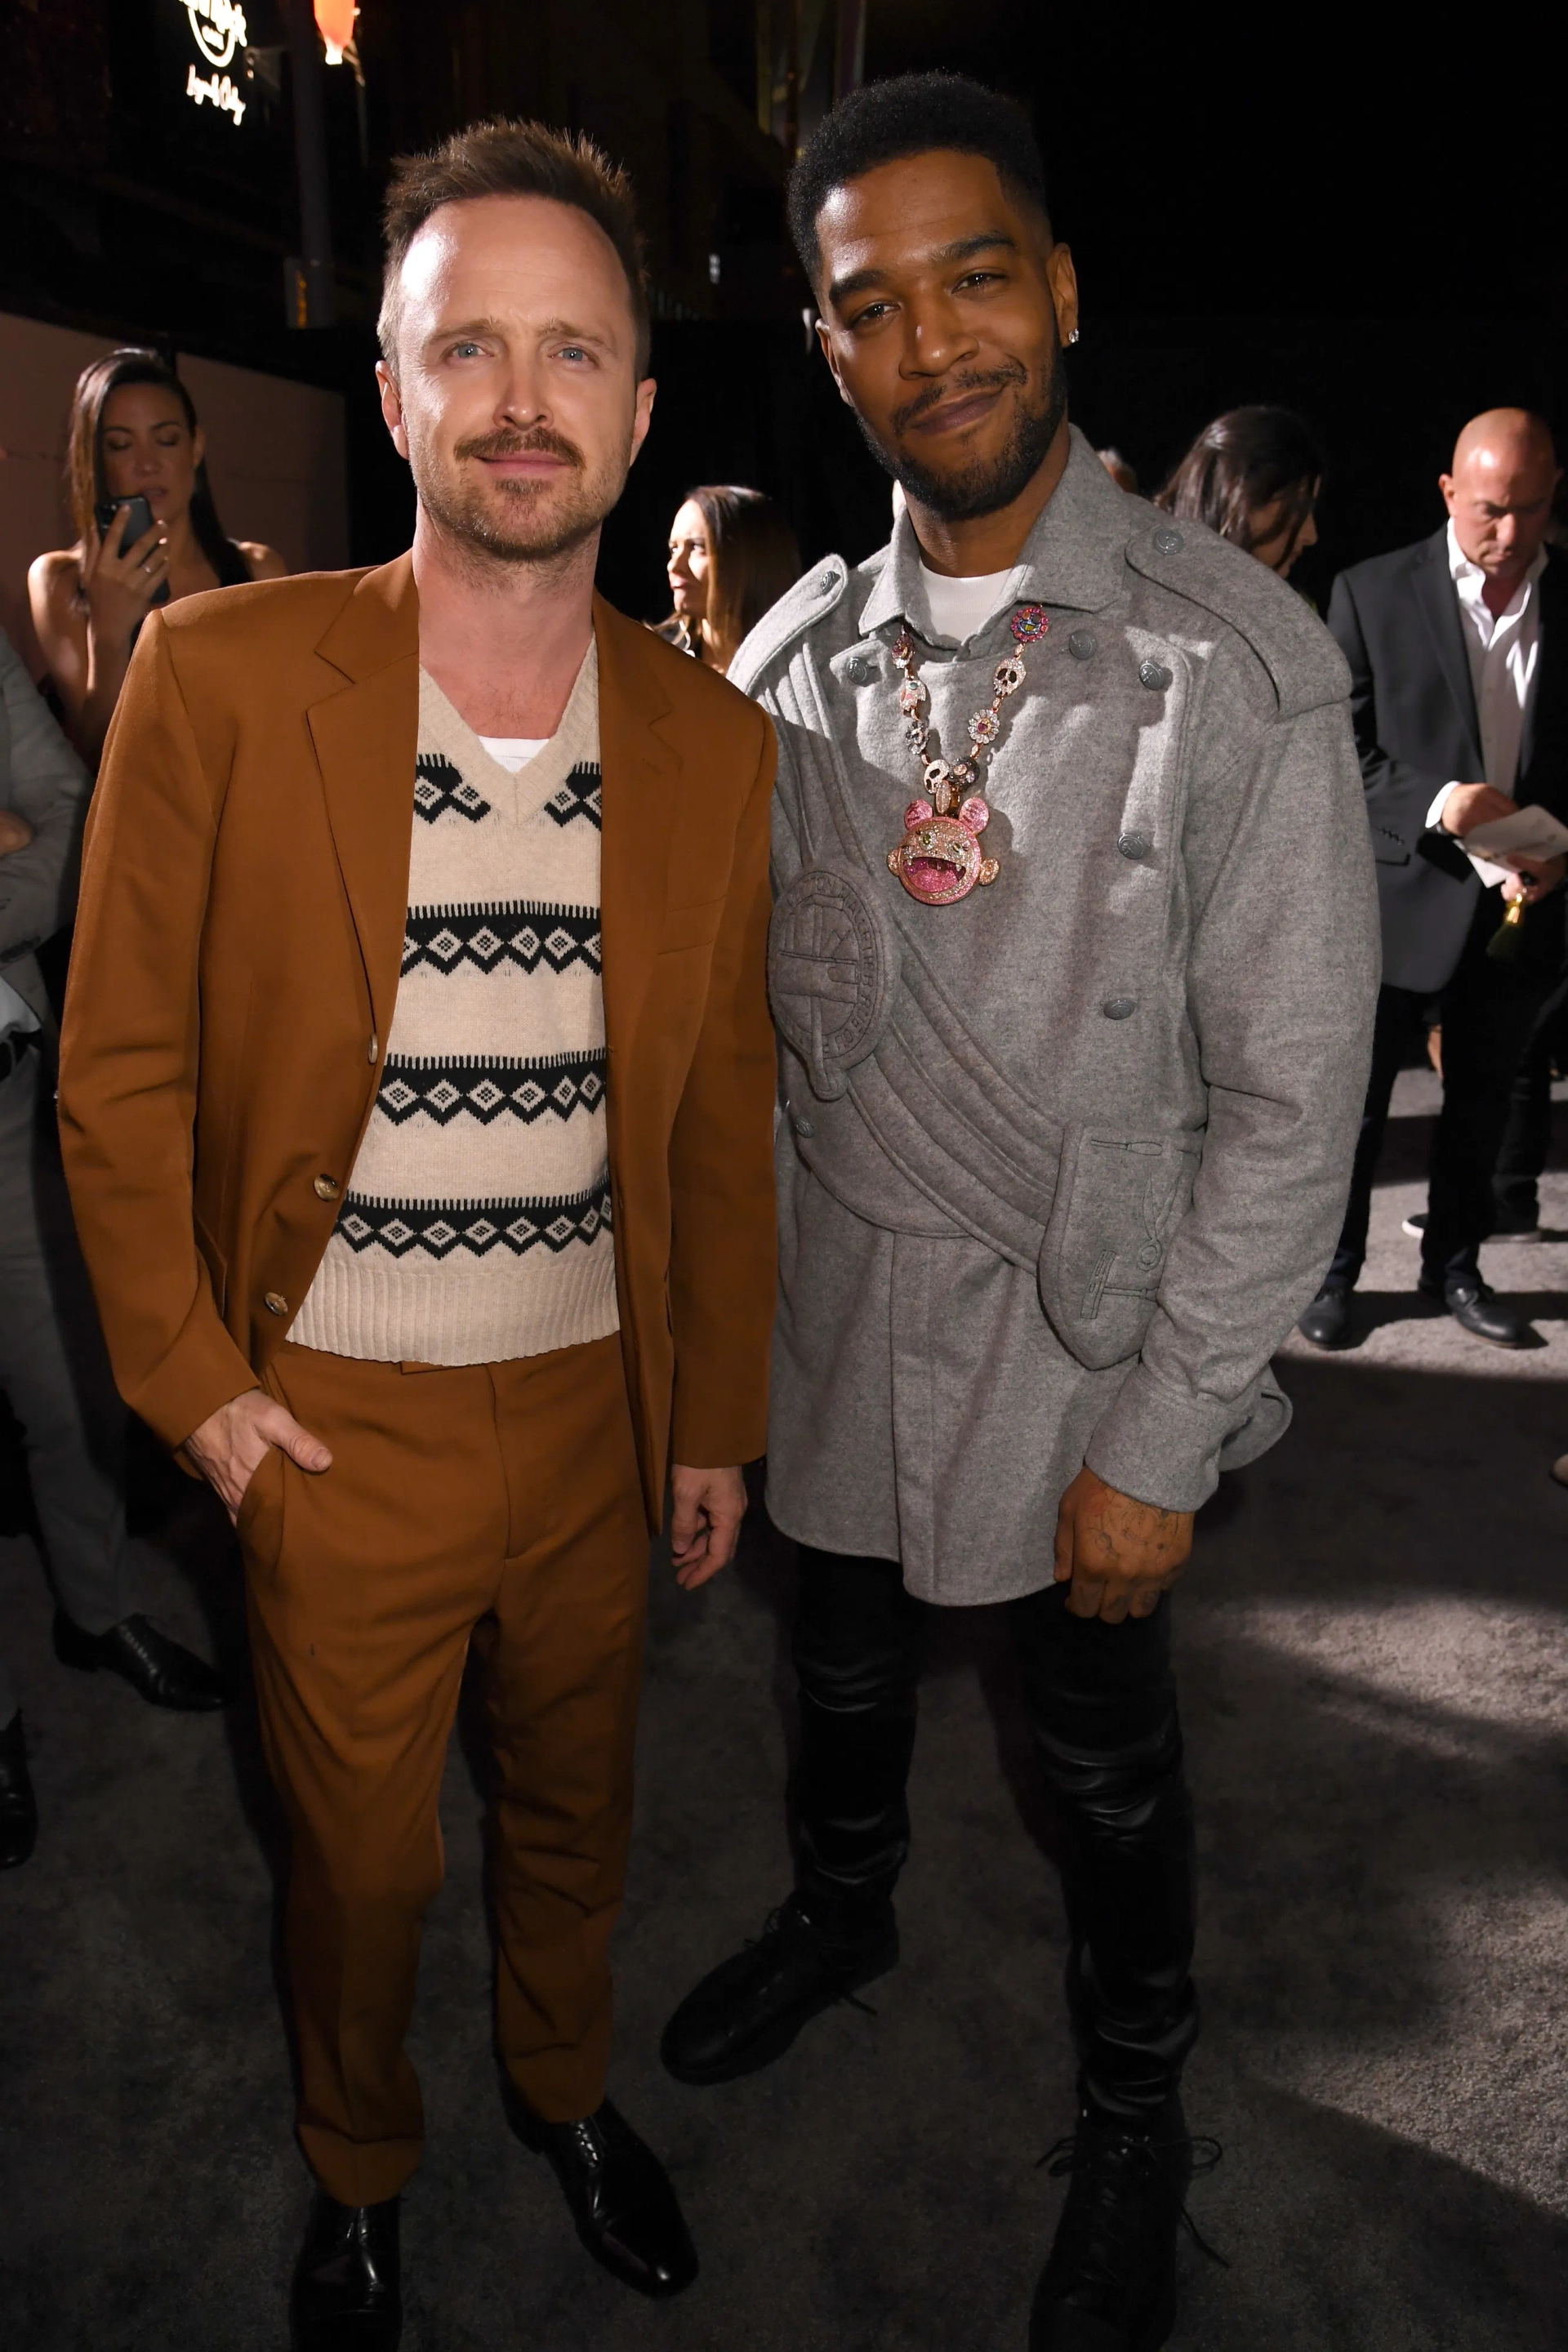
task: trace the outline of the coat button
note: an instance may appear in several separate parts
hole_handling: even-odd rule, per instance
[[[268,1312],[276,1316],[282,1316],[289,1311],[287,1299],[280,1294],[269,1291],[265,1295],[264,1303]]]
[[[870,682],[873,674],[870,663],[863,656],[858,655],[851,657],[846,666],[846,674],[849,681],[858,686],[863,686]]]
[[[340,1188],[336,1181],[323,1173],[314,1178],[312,1188],[317,1197],[325,1202],[335,1200],[339,1194]]]
[[[370,1035],[367,1046],[367,1061],[374,1066],[378,1056],[379,1042],[377,1034],[373,1031]]]
[[[1138,674],[1140,681],[1146,688],[1156,691],[1163,691],[1171,686],[1173,674],[1170,669],[1157,661],[1146,659],[1140,666]]]
[[[1128,1019],[1136,1010],[1135,1000],[1130,997],[1118,997],[1104,1001],[1101,1007],[1103,1016],[1114,1022]]]
[[[1068,651],[1073,657],[1080,661],[1087,661],[1092,658],[1098,650],[1097,640],[1091,630],[1085,628],[1073,631],[1068,640]]]
[[[1130,860],[1142,860],[1150,856],[1152,845],[1152,838],[1148,834],[1138,831],[1126,831],[1119,835],[1117,845],[1121,856]]]
[[[1180,531],[1166,525],[1155,530],[1152,535],[1152,545],[1162,554],[1173,554],[1182,551],[1184,542]]]

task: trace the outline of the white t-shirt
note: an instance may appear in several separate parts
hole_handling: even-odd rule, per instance
[[[539,753],[547,739],[517,739],[479,736],[478,739],[490,757],[514,776]]]
[[[990,574],[954,577],[933,572],[922,562],[920,565],[920,584],[925,599],[925,613],[910,615],[922,634],[935,639],[950,639],[961,644],[967,642],[1003,604],[1007,584],[1013,576],[1013,569]]]

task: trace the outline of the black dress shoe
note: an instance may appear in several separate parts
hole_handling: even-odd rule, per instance
[[[178,1711],[214,1711],[228,1704],[228,1695],[219,1675],[201,1659],[153,1626],[145,1615],[136,1613],[98,1636],[86,1633],[60,1610],[54,1619],[54,1646],[59,1662],[85,1672],[103,1668],[120,1674],[148,1703]]]
[[[317,2189],[291,2292],[290,2318],[294,2352],[396,2352],[402,2330],[398,2199],[358,2208],[342,2205]]]
[[[1178,2099],[1173,2097],[1152,2126],[1142,2129],[1087,2109],[1080,2113],[1077,2135],[1053,2147],[1047,2161],[1053,2175],[1070,2174],[1071,2182],[1049,2257],[1037,2288],[1030,2317],[1030,2352],[1153,2352],[1166,2342],[1175,2320],[1177,2234],[1184,2224],[1205,2252],[1212,2253],[1185,2213],[1184,2198],[1194,2168],[1210,2169],[1220,2155],[1216,2144],[1204,2141],[1197,2168]]]
[[[550,2124],[534,2115],[509,2087],[508,2106],[515,2126],[527,2146],[547,2157],[558,2177],[584,2246],[613,2275],[650,2296],[664,2298],[679,2294],[698,2276],[698,2258],[672,2186],[658,2159],[607,2099],[590,2116],[563,2124]]]
[[[1461,1327],[1475,1336],[1500,1347],[1517,1349],[1531,1344],[1534,1329],[1527,1318],[1500,1300],[1490,1287],[1477,1275],[1452,1278],[1441,1284],[1423,1276],[1417,1284],[1420,1296],[1442,1305]]]
[[[898,1927],[890,1900],[872,1907],[861,1931],[850,1939],[830,1941],[795,1893],[766,1923],[763,1935],[702,1979],[672,2015],[661,2040],[661,2054],[666,2069],[680,2082],[705,2086],[734,2079],[769,2064],[787,2049],[810,2020],[894,1968],[899,1958]]]
[[[37,1825],[37,1804],[27,1769],[23,1721],[19,1710],[0,1732],[0,1870],[25,1864],[35,1849]]]
[[[1299,1319],[1297,1328],[1311,1343],[1324,1349],[1337,1349],[1346,1345],[1350,1337],[1352,1289],[1343,1283],[1326,1283]]]

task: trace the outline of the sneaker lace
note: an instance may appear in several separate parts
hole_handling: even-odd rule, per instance
[[[1212,2137],[1187,2137],[1158,2140],[1126,2132],[1108,2142],[1103,2136],[1069,2135],[1060,2138],[1036,2162],[1053,2179],[1092,2168],[1093,2185],[1099,2193],[1090,2213],[1083,2216],[1090,2234],[1083,2252],[1088,2260],[1110,2273],[1118,2267],[1121,2245],[1118,2211],[1131,2186],[1131,2167],[1141,2164],[1173,2204],[1180,2222],[1202,2254],[1227,2270],[1231,2263],[1202,2233],[1160,2160],[1162,2156],[1185,2150],[1194,2179],[1211,2173],[1223,2158],[1223,2146]]]

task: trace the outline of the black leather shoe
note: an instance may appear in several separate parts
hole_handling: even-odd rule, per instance
[[[1212,2253],[1185,2213],[1184,2198],[1195,2168],[1209,2170],[1220,2156],[1216,2143],[1201,2141],[1198,2166],[1178,2100],[1173,2096],[1152,2127],[1138,2130],[1117,2119],[1083,2109],[1074,2137],[1058,2144],[1046,2160],[1053,2175],[1071,2174],[1070,2185],[1049,2256],[1037,2288],[1030,2317],[1030,2352],[1153,2352],[1166,2342],[1175,2320],[1177,2234],[1184,2224],[1205,2252]]]
[[[1461,1327],[1478,1338],[1501,1347],[1516,1349],[1529,1345],[1535,1335],[1529,1320],[1502,1301],[1478,1275],[1449,1279],[1441,1285],[1423,1276],[1417,1285],[1421,1296],[1442,1305]]]
[[[785,2051],[810,2020],[894,1968],[900,1956],[896,1921],[890,1900],[875,1906],[863,1932],[852,1941],[829,1942],[796,1893],[767,1921],[762,1936],[706,1976],[677,2008],[661,2038],[661,2056],[668,2071],[682,2083],[705,2086],[734,2079],[769,2064]]]
[[[1297,1328],[1304,1338],[1321,1349],[1331,1349],[1346,1346],[1350,1335],[1352,1290],[1346,1284],[1334,1283],[1324,1285],[1299,1319]]]
[[[35,1849],[37,1826],[37,1804],[27,1769],[23,1721],[19,1710],[0,1732],[0,1870],[25,1864]]]
[[[97,1637],[85,1632],[60,1610],[54,1619],[54,1646],[59,1662],[85,1672],[103,1668],[120,1674],[148,1703],[178,1711],[213,1711],[226,1706],[229,1698],[220,1676],[201,1659],[153,1626],[144,1614],[132,1615]]]
[[[290,2317],[294,2352],[396,2352],[402,2331],[398,2199],[362,2207],[342,2206],[318,2189],[291,2289]]]
[[[604,2267],[627,2284],[652,2297],[671,2297],[691,2284],[698,2273],[698,2258],[672,2186],[658,2159],[607,2099],[590,2116],[564,2124],[549,2124],[532,2114],[509,2086],[508,2105],[515,2126],[527,2146],[547,2157],[560,2180],[584,2245]]]

